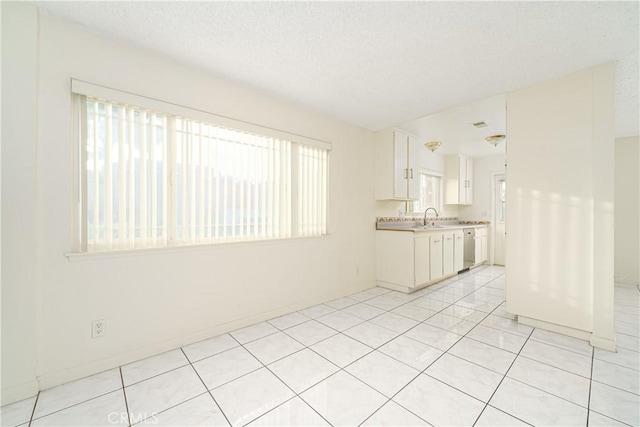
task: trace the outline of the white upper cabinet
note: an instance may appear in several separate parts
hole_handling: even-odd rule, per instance
[[[417,200],[419,196],[419,158],[421,146],[415,136],[399,129],[386,129],[376,133],[376,155],[375,159],[376,187],[376,200]]]
[[[471,205],[473,197],[473,160],[461,154],[445,155],[445,204]]]

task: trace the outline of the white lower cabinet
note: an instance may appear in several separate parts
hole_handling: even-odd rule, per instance
[[[488,227],[475,228],[475,265],[479,265],[488,260]]]
[[[425,231],[416,233],[409,231],[377,230],[376,235],[376,278],[378,285],[404,292],[410,292],[457,274],[464,267],[464,234],[462,230]]]
[[[442,234],[435,234],[430,236],[430,281],[436,280],[443,277],[443,238]]]
[[[444,276],[454,274],[454,233],[452,232],[442,234],[443,246],[443,257],[442,262],[443,274]]]
[[[464,249],[463,244],[464,240],[462,230],[457,231],[421,232],[417,233],[400,231],[377,230],[376,234],[377,240],[377,281],[378,285],[404,292],[410,292],[416,289],[453,275],[462,270]]]
[[[430,239],[428,235],[424,234],[414,236],[414,259],[415,281],[414,285],[417,284],[426,283],[430,281]]]
[[[454,271],[457,272],[461,271],[464,267],[464,233],[462,230],[454,231]]]

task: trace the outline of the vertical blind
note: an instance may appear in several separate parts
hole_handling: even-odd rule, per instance
[[[276,239],[322,235],[326,233],[328,150],[283,139],[223,127],[189,118],[83,95],[80,114],[82,165],[82,211],[85,227],[82,246],[86,251],[117,250],[234,241]]]

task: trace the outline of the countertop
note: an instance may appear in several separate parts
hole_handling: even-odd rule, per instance
[[[468,228],[479,228],[488,227],[490,224],[445,224],[423,227],[425,226],[419,225],[419,226],[414,223],[386,223],[384,224],[376,224],[376,229],[386,231],[395,231],[419,233],[426,232],[449,231],[461,230]]]

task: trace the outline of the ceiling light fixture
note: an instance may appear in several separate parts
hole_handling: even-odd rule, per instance
[[[495,147],[496,146],[504,140],[506,136],[504,135],[499,134],[497,135],[492,135],[485,138],[487,142],[491,144]]]
[[[442,144],[442,142],[440,141],[430,141],[426,143],[425,142],[425,147],[432,151],[433,152],[439,148]]]

